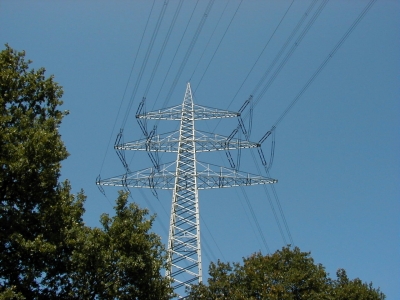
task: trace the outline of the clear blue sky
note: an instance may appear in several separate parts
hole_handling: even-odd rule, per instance
[[[381,0],[376,2],[276,129],[275,158],[271,176],[279,180],[276,189],[295,245],[306,251],[311,251],[316,262],[322,263],[333,278],[338,267],[346,269],[350,278],[358,277],[380,287],[390,299],[400,299],[400,227],[399,140],[400,100],[400,1]],[[107,199],[95,187],[95,178],[100,173],[105,178],[124,173],[123,168],[112,148],[117,133],[121,125],[164,1],[156,1],[129,83],[130,74],[153,1],[0,1],[0,42],[25,51],[35,67],[44,66],[64,88],[64,108],[70,110],[60,130],[71,156],[63,163],[62,178],[71,180],[74,192],[84,189],[87,196],[85,222],[95,227],[102,212],[112,213],[112,204],[118,189],[106,188]],[[197,1],[184,1],[147,94],[147,109],[162,108],[175,78],[177,82],[167,105],[179,105],[183,98],[186,82],[191,81],[196,103],[224,109],[238,110],[252,92],[292,32],[312,1],[295,1],[277,30],[273,33],[292,1],[243,1],[229,27],[230,22],[240,2],[219,0],[214,3],[180,77],[176,75],[208,3],[200,0],[181,43],[181,37]],[[254,109],[252,140],[258,141],[271,127],[304,86],[364,8],[369,1],[329,1],[286,63],[262,95],[260,91],[268,82],[268,78],[254,95],[258,101]],[[210,260],[238,261],[256,251],[266,251],[241,190],[235,188],[200,192],[200,207],[202,218],[203,268],[206,272]],[[125,129],[125,142],[142,138],[134,116],[138,104],[144,94],[179,2],[174,0],[169,3],[140,82]],[[263,188],[258,186],[245,188],[269,248],[273,252],[285,245]],[[159,215],[153,229],[166,241],[172,193],[160,192],[160,200],[155,199],[149,190],[131,190],[135,201]],[[237,124],[232,121],[200,123],[198,128],[228,135]],[[152,165],[145,152],[129,156],[132,171]],[[251,152],[242,150],[241,170],[257,172]],[[214,161],[229,166],[224,154],[200,154],[199,161]],[[174,129],[177,124],[159,123],[159,132]],[[269,39],[269,43],[246,81],[244,80]],[[305,22],[309,21],[323,1],[318,1]],[[173,155],[164,155],[163,162],[174,161]],[[282,55],[281,60],[296,40],[297,35]],[[268,155],[269,139],[263,151]]]

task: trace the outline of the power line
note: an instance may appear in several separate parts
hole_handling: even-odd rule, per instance
[[[149,80],[144,93],[144,97],[147,97],[147,94],[149,90],[162,57],[164,53],[165,49],[170,37],[172,31],[175,25],[178,16],[182,7],[183,1],[184,0],[180,0],[177,7],[175,12],[171,23],[168,29],[168,31],[165,37],[158,56],[155,65],[153,69]]]
[[[217,248],[220,254],[224,261],[225,260],[226,260],[222,252],[212,234],[212,233],[209,228],[207,224],[202,216],[200,216],[202,222],[205,226],[208,232]]]
[[[254,222],[256,226],[263,243],[268,253],[272,253],[271,252],[267,243],[264,235],[261,228],[250,201],[244,188],[241,185],[241,190],[243,195],[245,198],[247,205],[249,209]]]
[[[165,0],[164,2],[161,10],[154,30],[149,43],[146,53],[139,72],[134,88],[131,95],[130,101],[123,120],[121,128],[123,129],[129,116],[130,111],[138,88],[139,86],[145,69],[151,52],[156,38],[158,34],[162,21],[164,17],[167,6],[168,6],[169,0]]]
[[[200,57],[195,66],[192,74],[189,79],[190,83],[191,82],[194,75],[200,62],[202,59],[214,35],[219,24],[222,19],[223,15],[224,15],[229,3],[230,3],[230,0],[228,0],[213,30],[206,44]]]
[[[278,208],[279,210],[284,223],[284,225],[286,229],[287,233],[289,237],[290,242],[293,247],[294,243],[294,242],[287,222],[279,199],[276,191],[275,187],[272,187],[273,194],[275,198],[276,204],[277,202]],[[269,172],[266,173],[269,174]]]
[[[185,27],[185,29],[183,33],[176,49],[173,57],[170,64],[166,74],[159,90],[157,96],[153,105],[152,109],[154,109],[155,105],[157,102],[161,92],[162,88],[163,88],[172,66],[178,52],[182,43],[184,37],[186,33],[190,23],[193,17],[195,11],[199,2],[199,0],[197,0],[195,5],[193,9],[189,19]]]
[[[274,207],[267,189],[264,188],[264,191],[270,204],[271,209],[273,213],[275,220],[277,224],[283,240],[285,244],[287,244],[285,236],[283,233],[282,228]],[[280,211],[281,219],[284,221],[286,232],[292,244],[294,244],[289,228],[287,225],[283,210],[280,208],[279,211]],[[260,167],[259,169],[259,164],[257,164],[253,149],[249,149],[251,154],[257,170],[257,174],[261,174]],[[275,197],[275,199],[279,207],[281,207],[279,200],[279,198]],[[277,196],[276,192],[275,191],[274,196],[276,195]],[[268,175],[269,177],[269,172]]]
[[[256,60],[253,64],[250,70],[247,74],[245,78],[229,104],[228,107],[228,109],[231,105],[246,81],[263,54],[270,42],[280,26],[283,21],[288,13],[294,2],[294,0],[292,0],[292,1],[286,10],[284,14],[281,18],[278,24],[275,28],[273,32],[270,36],[262,50],[258,56]],[[316,1],[318,0],[314,0],[314,2]]]
[[[214,52],[207,66],[196,87],[195,92],[200,85],[208,69],[216,54],[224,38],[232,23],[232,22],[236,15],[243,1],[244,0],[241,0],[238,6],[227,27]]]
[[[304,93],[312,83],[315,79],[325,67],[327,64],[340,48],[349,36],[366,14],[376,1],[377,0],[371,0],[365,7],[361,13],[351,25],[324,60],[315,71],[303,87],[291,102],[285,110],[279,117],[274,124],[275,127],[282,121]]]
[[[288,13],[294,2],[294,0],[292,0],[292,1],[281,18],[279,22],[270,36],[265,45],[250,69],[245,78],[242,82],[239,88],[233,97],[228,106],[227,109],[229,109],[233,102],[236,98],[239,92],[242,88],[245,83],[260,59],[270,42],[285,18]],[[220,119],[214,128],[213,132],[215,132],[220,123]],[[318,0],[314,0],[314,2],[316,1]]]
[[[114,132],[115,128],[121,109],[126,93],[131,77],[133,70],[137,60],[138,54],[141,48],[144,36],[147,30],[148,24],[154,7],[155,1],[156,0],[153,0],[153,4],[152,4],[150,12],[148,16],[144,30],[140,40],[139,46],[135,55],[134,61],[131,68],[129,76],[127,81],[119,107],[117,115],[115,119],[109,139],[104,157],[101,166],[99,173],[101,173],[108,151]]]
[[[178,71],[175,77],[168,93],[162,107],[164,108],[168,103],[170,99],[175,88],[179,78],[190,56],[199,36],[201,32],[205,22],[208,16],[215,1],[216,0],[210,0],[208,4],[201,20],[192,39],[184,57],[182,61]]]
[[[262,248],[262,245],[261,245],[259,240],[257,238],[257,234],[255,230],[252,222],[251,221],[244,204],[243,205],[242,197],[241,199],[237,193],[235,193],[242,207],[243,211],[244,212],[249,223],[255,237],[258,243],[259,243],[260,249]]]
[[[254,96],[271,71],[284,52],[291,41],[295,36],[309,15],[310,13],[313,9],[318,0],[313,0],[315,1],[311,2],[304,14],[303,14],[301,19],[300,19],[295,27],[292,31],[290,35],[286,40],[268,68],[255,87],[251,93]],[[323,2],[320,7],[320,8],[324,6],[325,6],[326,2]],[[314,15],[315,19],[319,16]]]
[[[300,91],[281,115],[274,124],[273,127],[274,128],[278,125],[293,107],[299,99],[315,79],[325,67],[329,61],[334,55],[338,51],[345,41],[363,18],[372,6],[377,0],[371,0],[352,24],[341,38],[333,48],[326,58],[320,65],[303,87]],[[283,221],[290,240],[292,244],[294,244],[288,225],[281,206],[275,187],[271,187]],[[253,156],[253,161],[255,161],[255,157],[252,151],[251,152]],[[259,173],[260,173],[257,163],[256,165]],[[269,173],[267,170],[267,174],[269,177]]]
[[[258,103],[272,84],[296,49],[297,49],[301,42],[315,22],[318,17],[322,11],[325,7],[329,0],[324,0],[319,6],[316,11],[311,18],[307,23],[305,27],[300,33],[299,37],[295,41],[290,49],[283,59],[264,86],[262,90],[254,100],[254,107]],[[245,118],[249,115],[247,114],[244,118]]]

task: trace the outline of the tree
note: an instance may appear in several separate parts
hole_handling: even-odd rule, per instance
[[[169,299],[172,292],[169,280],[160,274],[160,270],[166,267],[166,253],[159,237],[155,234],[149,232],[155,217],[147,218],[148,210],[140,209],[135,203],[127,204],[128,194],[120,192],[115,208],[116,215],[112,218],[106,214],[101,215],[102,228],[85,229],[79,239],[80,248],[74,253],[72,258],[74,262],[73,273],[71,277],[74,283],[72,296],[80,295],[83,299],[152,299],[156,300]]]
[[[366,300],[385,299],[385,296],[378,289],[374,289],[371,283],[367,284],[362,282],[361,280],[357,278],[353,280],[349,280],[346,273],[345,269],[339,269],[336,274],[338,279],[333,282],[334,291],[333,291],[334,299],[345,300]]]
[[[59,183],[61,163],[68,155],[57,129],[65,113],[57,108],[61,104],[62,88],[54,81],[52,76],[45,78],[45,69],[29,70],[30,61],[24,61],[25,52],[16,52],[7,45],[6,49],[0,52],[0,223],[0,280],[1,290],[23,295],[25,298],[33,299],[44,295],[56,297],[58,288],[68,283],[66,272],[68,265],[68,256],[72,254],[74,237],[78,225],[82,225],[83,201],[82,195],[71,196],[69,182]]]
[[[321,299],[365,300],[386,299],[379,289],[374,289],[371,284],[364,284],[358,279],[350,281],[343,270],[338,270],[338,280],[331,280],[321,264],[315,264],[309,253],[301,252],[299,248],[284,247],[273,254],[264,256],[260,252],[243,259],[243,264],[235,263],[234,264],[218,262],[210,264],[208,285],[203,284],[193,285],[189,293],[188,299],[269,299],[273,300]]]
[[[165,254],[158,237],[148,232],[151,227],[153,217],[146,219],[147,212],[134,205],[127,206],[126,195],[121,194],[117,201],[116,216],[111,218],[105,214],[102,218],[103,229],[86,227],[82,219],[85,196],[82,192],[75,196],[71,194],[69,181],[59,182],[61,162],[69,156],[58,130],[63,117],[68,113],[59,110],[63,92],[52,76],[46,78],[44,67],[37,70],[28,68],[31,61],[25,61],[25,53],[15,51],[6,44],[6,49],[0,52],[0,272],[0,299],[113,299],[117,298],[166,299],[170,292],[169,282],[159,274],[165,263]]]

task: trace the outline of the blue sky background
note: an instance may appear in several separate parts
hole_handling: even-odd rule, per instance
[[[275,186],[294,244],[304,251],[310,251],[316,262],[322,263],[333,278],[338,267],[346,269],[350,278],[358,277],[365,281],[371,281],[391,299],[400,299],[399,155],[400,1],[382,0],[376,2],[289,113],[276,128],[276,143],[274,165],[269,173],[279,181]],[[63,163],[62,178],[71,180],[74,192],[84,189],[87,196],[85,222],[96,227],[101,213],[112,213],[112,204],[117,194],[117,188],[107,188],[105,197],[96,189],[95,178],[100,174],[104,178],[124,173],[123,168],[112,148],[116,135],[120,128],[164,1],[156,1],[146,30],[143,34],[153,1],[4,1],[0,2],[0,42],[19,50],[25,50],[35,68],[44,66],[64,88],[64,108],[70,111],[60,130],[71,156]],[[273,1],[215,1],[181,75],[175,77],[209,1],[199,1],[184,37],[182,35],[197,1],[186,0],[182,6],[147,94],[147,110],[162,108],[171,90],[168,106],[181,104],[187,83],[190,79],[196,103],[223,109],[238,110],[253,91],[307,9],[312,1]],[[271,253],[285,245],[263,187],[245,187],[245,196],[240,188],[200,191],[203,261],[203,270],[207,270],[210,260],[238,261],[256,251],[267,253],[246,201],[248,197]],[[369,1],[329,1],[286,63],[263,94],[256,90],[251,140],[257,141],[271,128],[285,109],[295,98],[364,8]],[[124,132],[125,142],[142,138],[134,114],[148,83],[179,2],[174,0],[169,3],[133,101]],[[131,190],[134,200],[158,216],[153,228],[166,243],[171,199],[171,192],[160,192],[158,201],[149,190]],[[198,122],[198,128],[227,135],[235,128],[237,120]],[[145,153],[128,154],[131,170],[138,170],[152,165]],[[258,153],[255,163],[249,150],[243,150],[241,156],[241,170],[257,173]],[[224,153],[199,155],[198,159],[229,166]],[[159,133],[176,129],[177,123],[159,123]],[[305,22],[309,20],[323,1],[317,1]],[[162,162],[174,161],[174,155],[163,155]],[[270,138],[263,145],[264,152],[269,155]],[[296,40],[298,34],[290,43],[281,60]],[[269,42],[253,69],[254,64],[270,38]],[[289,6],[289,10],[277,30],[278,25]],[[276,202],[272,197],[274,209],[279,212]],[[170,89],[176,77],[177,83],[174,89]],[[143,45],[137,50],[143,35]]]

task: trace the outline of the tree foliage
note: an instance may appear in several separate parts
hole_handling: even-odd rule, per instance
[[[224,263],[219,261],[210,265],[208,285],[201,284],[192,286],[188,299],[262,299],[279,300],[320,299],[361,300],[374,300],[386,298],[378,289],[374,289],[371,284],[362,283],[359,279],[349,280],[344,270],[339,270],[337,274],[338,280],[331,280],[321,264],[315,264],[309,253],[301,252],[299,248],[290,249],[289,247],[285,247],[273,254],[264,256],[260,252],[243,259],[243,264],[237,263]]]
[[[68,181],[59,183],[61,162],[69,156],[58,130],[63,117],[67,114],[59,109],[63,92],[61,87],[54,81],[53,76],[45,78],[45,69],[30,69],[30,61],[25,61],[25,52],[18,52],[6,45],[6,50],[0,51],[0,299],[137,299],[166,299],[170,292],[169,282],[159,274],[165,263],[164,251],[158,237],[149,232],[153,218],[147,219],[147,212],[134,205],[127,206],[126,195],[121,194],[117,201],[116,216],[112,218],[106,215],[101,217],[102,229],[86,227],[82,219],[85,197],[82,192],[76,196],[72,195]]]
[[[16,52],[7,45],[5,50],[0,52],[0,222],[0,280],[1,288],[13,293],[20,294],[29,299],[34,299],[41,295],[54,296],[58,288],[69,283],[66,277],[69,261],[68,257],[72,254],[74,237],[77,225],[82,224],[82,194],[76,198],[70,194],[69,182],[59,183],[61,163],[68,155],[57,129],[66,113],[57,109],[61,103],[62,89],[51,77],[45,78],[45,70],[41,68],[37,70],[29,69],[30,61],[25,61],[23,52]]]
[[[73,254],[74,264],[72,278],[74,284],[73,297],[79,295],[84,299],[152,299],[156,300],[169,299],[172,292],[169,280],[161,276],[160,270],[166,267],[166,258],[164,248],[158,236],[149,232],[155,217],[147,218],[148,211],[140,209],[135,203],[127,205],[128,197],[127,193],[120,193],[115,206],[116,215],[112,218],[106,214],[102,215],[101,220],[102,228],[85,229],[79,239],[79,245],[80,249]]]

